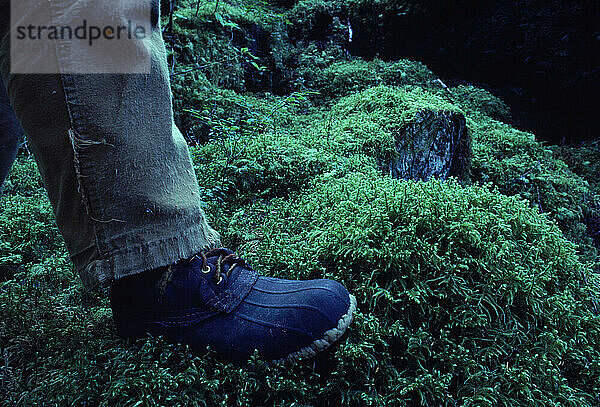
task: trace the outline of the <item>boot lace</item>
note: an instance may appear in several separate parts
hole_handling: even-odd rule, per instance
[[[233,269],[238,266],[248,266],[245,260],[234,253],[224,248],[214,248],[191,257],[188,261],[191,261],[197,258],[202,258],[202,272],[206,274],[211,273],[208,258],[218,255],[215,273],[213,277],[216,284],[219,285],[223,282],[223,274],[228,277]],[[157,288],[159,289],[159,302],[161,302],[165,294],[167,286],[172,280],[173,272],[173,265],[169,265],[163,273],[157,284]],[[225,273],[222,265],[229,264],[228,270]]]
[[[208,258],[218,255],[214,277],[214,281],[218,286],[223,280],[222,274],[228,277],[233,269],[238,266],[246,266],[246,261],[233,252],[229,253],[225,248],[215,248],[199,254],[202,260],[202,273],[209,273],[211,270],[209,266]],[[229,267],[225,273],[223,266],[222,265],[229,264]],[[197,255],[193,257],[199,257]]]

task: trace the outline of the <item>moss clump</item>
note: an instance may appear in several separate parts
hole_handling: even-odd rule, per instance
[[[368,118],[369,121],[375,121],[377,125],[386,130],[397,129],[412,120],[418,112],[425,110],[438,111],[461,112],[460,108],[436,94],[420,87],[409,86],[401,88],[389,86],[378,86],[342,99],[332,108],[332,114],[340,119],[349,118],[358,125]]]
[[[493,120],[480,118],[469,122],[473,139],[473,163],[472,170],[474,179],[481,182],[491,182],[498,186],[501,192],[509,195],[518,194],[532,203],[541,212],[548,214],[557,221],[568,238],[577,243],[588,259],[595,260],[596,252],[588,235],[583,215],[590,210],[589,185],[584,179],[572,172],[564,162],[553,157],[551,150],[535,140],[534,135],[516,130],[508,125]]]
[[[302,116],[295,106],[289,106],[290,110],[276,113],[283,117],[274,116],[264,133],[236,134],[216,139],[192,150],[206,201],[215,202],[236,206],[258,198],[265,199],[286,195],[301,188],[311,179],[320,174],[334,172],[340,176],[350,171],[380,168],[383,161],[394,158],[397,153],[396,143],[404,128],[418,112],[425,110],[435,111],[460,112],[458,108],[435,94],[416,87],[399,88],[386,86],[378,86],[339,100],[330,111],[315,111],[311,114]]]
[[[463,109],[476,114],[482,114],[496,120],[508,123],[511,121],[511,114],[510,109],[506,103],[488,91],[469,85],[461,85],[451,89],[452,95],[452,99]]]
[[[425,87],[430,86],[435,78],[432,72],[421,63],[408,60],[403,60],[391,62],[386,62],[379,60],[368,61],[357,59],[350,61],[345,61],[326,64],[322,67],[314,67],[310,73],[300,70],[305,77],[303,83],[309,89],[318,91],[322,97],[322,101],[331,101],[342,96],[350,95],[378,85],[400,86],[409,85],[419,85]]]
[[[416,141],[411,139],[410,131],[406,131],[420,114],[438,113],[447,114],[458,114],[462,116],[462,110],[435,93],[416,86],[407,86],[402,88],[386,86],[377,86],[356,94],[340,99],[331,110],[332,124],[330,131],[330,139],[334,141],[337,149],[341,155],[356,154],[364,154],[375,159],[379,167],[387,171],[390,163],[397,161],[402,148],[410,148]],[[465,164],[459,175],[464,179],[468,179],[468,165]],[[437,137],[437,132],[427,133],[427,137]],[[468,162],[469,157],[459,157]]]
[[[315,179],[309,191],[265,205],[256,205],[238,213],[229,226],[229,233],[238,233],[237,239],[247,239],[241,248],[256,266],[281,276],[308,278],[330,277],[345,282],[359,297],[358,327],[335,357],[352,389],[351,404],[438,405],[467,405],[485,400],[491,405],[594,405],[600,377],[600,353],[597,346],[600,319],[589,310],[589,294],[579,276],[590,271],[579,262],[573,245],[564,239],[558,227],[522,200],[503,196],[491,187],[462,187],[454,182],[429,182],[395,181],[371,172],[337,178],[328,176]]]
[[[563,161],[554,157],[551,150],[535,140],[532,134],[516,130],[509,125],[490,119],[485,106],[467,101],[453,102],[440,90],[411,86],[398,87],[381,85],[336,100],[331,109],[315,109],[293,106],[276,112],[262,134],[241,131],[238,124],[235,135],[200,147],[197,154],[201,161],[210,161],[219,166],[219,191],[208,192],[207,201],[216,194],[235,201],[239,196],[236,191],[248,192],[264,198],[278,196],[297,189],[312,176],[334,170],[341,174],[351,167],[384,168],[383,163],[393,160],[397,153],[396,147],[407,125],[422,111],[465,113],[472,142],[471,171],[463,177],[471,176],[473,181],[479,183],[493,182],[504,195],[517,194],[526,199],[542,213],[546,213],[556,220],[567,237],[578,244],[581,251],[591,260],[595,260],[596,252],[588,232],[593,229],[586,225],[586,216],[595,210],[593,193],[585,179],[573,173]],[[217,182],[208,181],[205,185],[209,191]],[[365,156],[358,161],[342,163],[342,159],[353,161],[361,156]],[[474,98],[481,100],[481,94],[476,92]],[[304,111],[313,112],[303,116]],[[281,103],[275,99],[270,103]]]
[[[59,237],[55,228],[47,226],[40,241],[46,256],[28,261],[8,280],[0,283],[0,343],[2,354],[1,404],[51,404],[130,405],[142,400],[148,405],[293,405],[468,405],[484,401],[499,406],[596,405],[600,372],[599,319],[588,309],[593,306],[590,295],[580,276],[589,272],[555,225],[517,197],[507,198],[490,187],[462,187],[454,182],[419,182],[391,180],[366,167],[359,173],[320,175],[285,197],[240,206],[235,215],[222,219],[227,243],[239,245],[239,250],[267,275],[298,278],[333,277],[342,281],[359,297],[359,311],[347,341],[315,364],[302,364],[283,370],[268,367],[256,360],[241,368],[219,363],[210,353],[194,358],[187,348],[166,344],[158,338],[127,344],[116,338],[105,295],[85,293],[70,267],[66,252],[52,243]],[[19,205],[33,208],[41,203],[31,197],[22,199]]]

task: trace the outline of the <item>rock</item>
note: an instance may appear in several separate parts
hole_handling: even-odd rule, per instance
[[[383,164],[383,168],[394,178],[427,180],[432,177],[443,179],[454,176],[462,180],[468,179],[470,160],[470,139],[464,115],[455,112],[421,110],[410,123],[402,128],[396,138],[397,156]]]

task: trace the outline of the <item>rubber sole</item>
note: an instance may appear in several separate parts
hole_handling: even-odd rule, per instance
[[[300,360],[313,358],[319,353],[324,351],[343,336],[353,319],[353,315],[356,310],[357,303],[356,298],[352,295],[350,295],[350,305],[347,313],[342,316],[338,322],[337,326],[325,332],[323,338],[315,341],[308,346],[301,349],[282,358],[268,362],[272,365],[278,365],[293,364]]]

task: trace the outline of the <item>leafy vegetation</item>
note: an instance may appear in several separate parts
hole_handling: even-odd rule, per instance
[[[189,142],[207,214],[226,242],[264,274],[290,278],[334,278],[344,283],[358,297],[359,309],[347,339],[318,360],[284,369],[269,367],[255,357],[242,367],[220,363],[211,352],[193,356],[186,347],[155,338],[129,343],[116,337],[106,292],[86,292],[72,269],[33,160],[23,152],[10,175],[0,205],[0,405],[172,405],[527,406],[592,406],[600,404],[600,290],[593,222],[598,211],[597,145],[551,149],[510,125],[510,108],[490,92],[468,85],[445,89],[430,70],[416,61],[357,60],[335,44],[335,31],[327,45],[311,39],[310,31],[341,2],[302,1],[288,11],[262,1],[229,1],[200,3],[184,0],[175,11],[170,29],[168,16],[163,17],[170,57],[176,118]],[[399,131],[423,110],[464,114],[472,141],[470,178],[426,181],[393,180],[382,171],[382,161],[393,156]],[[270,37],[267,51],[257,44],[257,35]],[[342,7],[359,10],[363,2],[355,0]],[[289,43],[291,36],[303,39],[298,44]],[[376,1],[377,8],[392,2]]]

